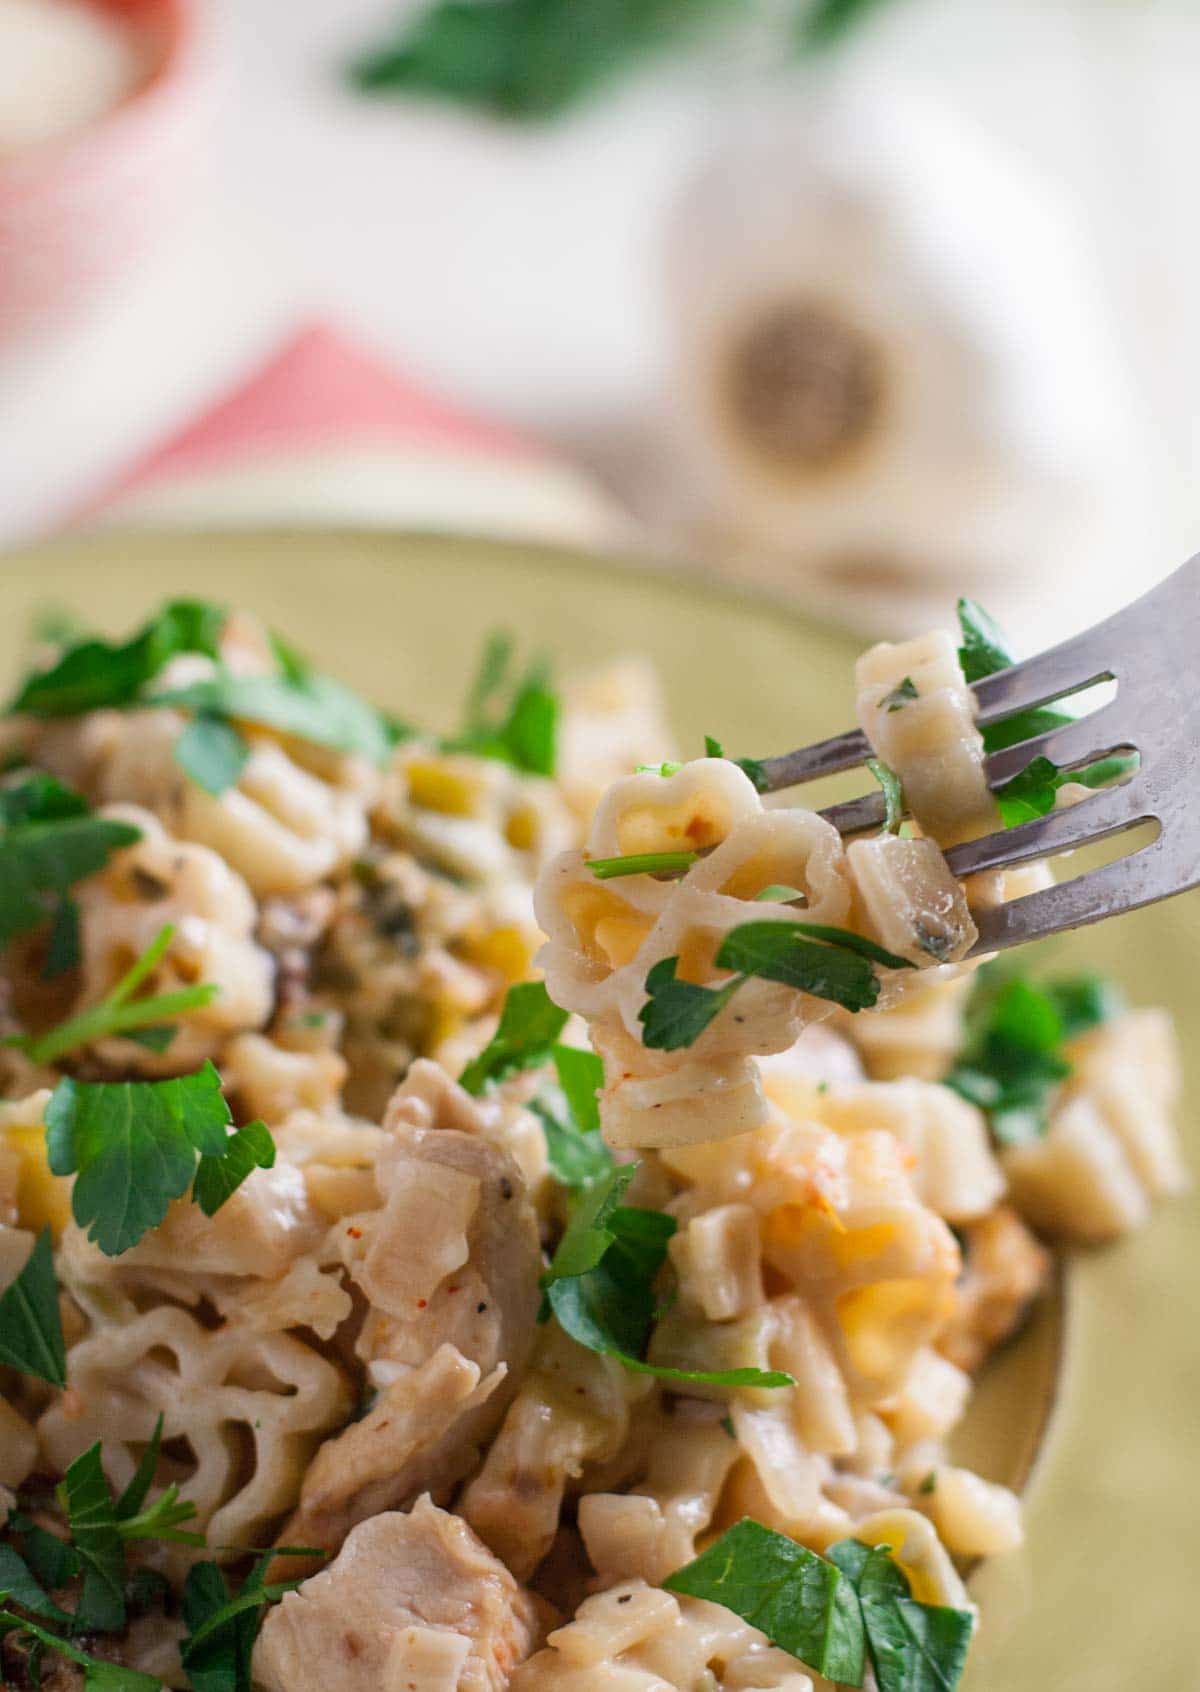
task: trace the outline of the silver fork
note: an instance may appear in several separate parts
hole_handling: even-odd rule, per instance
[[[986,773],[993,790],[1042,755],[1066,771],[1116,751],[1134,749],[1141,759],[1135,774],[1120,786],[1097,789],[1077,805],[952,848],[946,858],[956,876],[1006,868],[1090,845],[1149,821],[1158,823],[1159,835],[1134,853],[1063,883],[974,914],[981,932],[977,952],[1001,949],[1094,922],[1171,896],[1200,885],[1200,558],[1198,553],[1160,586],[1088,631],[973,685],[980,727],[1021,712],[1060,701],[1098,682],[1116,682],[1116,697],[1097,711],[989,756]],[[766,791],[776,791],[862,764],[871,752],[861,731],[853,731],[763,762]],[[845,835],[877,825],[884,819],[883,795],[878,792],[822,812]]]

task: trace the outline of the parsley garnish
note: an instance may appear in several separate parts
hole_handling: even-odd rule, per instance
[[[682,770],[683,764],[677,761],[664,761],[657,764],[642,764],[635,766],[634,773],[644,773],[655,774],[664,779],[670,778]]]
[[[641,1357],[658,1309],[653,1285],[677,1226],[675,1219],[661,1212],[622,1206],[621,1201],[639,1165],[618,1166],[583,1190],[542,1283],[546,1296],[543,1319],[553,1312],[565,1332],[590,1351],[616,1358],[625,1368],[665,1380],[742,1387],[782,1387],[796,1384],[790,1374],[749,1368],[721,1371],[685,1370],[647,1363]]]
[[[0,1636],[11,1634],[25,1634],[37,1641],[39,1646],[50,1650],[69,1661],[83,1668],[85,1692],[163,1692],[163,1683],[156,1677],[106,1659],[98,1658],[82,1650],[70,1641],[54,1635],[38,1623],[0,1608]]]
[[[61,1388],[66,1386],[66,1361],[50,1232],[47,1227],[39,1235],[23,1268],[0,1295],[0,1363]]]
[[[919,694],[911,676],[905,676],[898,685],[880,701],[885,710],[890,714],[904,708],[906,704],[918,698]]]
[[[1047,814],[1054,809],[1058,790],[1066,784],[1077,783],[1092,789],[1099,788],[1138,768],[1138,754],[1112,754],[1079,769],[1063,770],[1044,757],[1037,757],[1022,771],[993,792],[1006,826],[1011,827]]]
[[[903,820],[904,804],[901,781],[896,772],[880,760],[874,757],[866,759],[866,766],[882,788],[885,801],[885,818],[881,832],[898,834]]]
[[[222,1571],[214,1562],[197,1563],[188,1574],[182,1608],[188,1635],[180,1646],[181,1658],[195,1692],[252,1692],[251,1659],[261,1610],[297,1587],[299,1581],[265,1584],[267,1570],[279,1551],[266,1552],[246,1578],[237,1597],[231,1595]]]
[[[889,1554],[888,1546],[869,1547],[852,1538],[829,1547],[828,1556],[854,1590],[860,1607],[868,1652],[879,1692],[952,1692],[962,1678],[974,1625],[972,1613],[914,1601],[908,1579]]]
[[[1080,769],[1063,774],[1049,759],[1035,758],[1028,768],[995,792],[1006,827],[1046,814],[1053,807],[1055,791],[1067,780],[1095,788],[1137,768],[1137,754],[1108,756]],[[983,608],[970,599],[960,598],[956,605],[962,640],[957,654],[966,680],[970,684],[1010,667],[1018,662],[1003,631]],[[989,754],[1040,736],[1075,720],[1069,711],[1041,706],[988,725],[981,730],[985,751]]]
[[[437,95],[481,107],[508,118],[545,119],[558,114],[643,56],[696,33],[705,22],[728,12],[728,0],[641,0],[633,7],[624,0],[491,0],[481,7],[470,0],[434,0],[413,19],[406,20],[397,36],[356,61],[350,71],[357,88],[369,94]]]
[[[127,643],[112,643],[99,639],[87,639],[71,646],[50,669],[30,676],[8,708],[10,712],[45,717],[61,717],[82,714],[98,708],[126,706],[138,700],[142,690],[176,655],[194,653],[217,659],[225,612],[213,605],[192,601],[168,602],[167,606]]]
[[[462,731],[442,742],[445,750],[498,759],[526,773],[550,777],[555,774],[559,712],[559,700],[550,687],[548,668],[544,661],[534,661],[519,679],[511,674],[514,646],[511,636],[497,631],[488,638],[469,696]]]
[[[60,974],[78,962],[78,917],[68,893],[71,887],[102,869],[113,852],[141,839],[140,831],[130,824],[93,816],[82,797],[41,772],[32,772],[0,788],[0,947],[54,918],[46,963],[46,975]]]
[[[972,1614],[913,1601],[908,1580],[883,1546],[872,1548],[850,1539],[832,1546],[825,1558],[750,1519],[743,1519],[688,1565],[662,1582],[668,1590],[722,1605],[764,1633],[771,1642],[826,1678],[853,1687],[862,1687],[868,1653],[879,1692],[954,1692],[960,1681],[973,1626]]]
[[[805,904],[808,898],[803,891],[785,884],[771,884],[758,892],[755,896],[755,902],[768,902]]]
[[[752,758],[731,759],[747,776],[760,794],[770,791],[770,783],[763,761]],[[711,736],[705,735],[705,756],[711,758],[726,758],[721,742]]]
[[[854,1012],[876,1004],[880,985],[873,965],[894,969],[913,968],[911,963],[888,952],[870,940],[846,930],[817,924],[761,921],[738,925],[724,937],[715,959],[717,967],[737,972],[718,988],[707,988],[677,979],[678,957],[660,960],[648,974],[645,985],[649,998],[638,1014],[643,1027],[643,1043],[652,1049],[677,1050],[692,1045],[749,976],[759,976],[838,1004]]]
[[[193,1199],[211,1216],[255,1166],[271,1167],[275,1146],[261,1122],[230,1136],[232,1121],[216,1069],[209,1063],[193,1075],[157,1082],[83,1083],[67,1078],[59,1083],[46,1109],[48,1164],[55,1175],[77,1174],[72,1194],[72,1216],[107,1256],[118,1256],[164,1220],[169,1205],[193,1186]]]
[[[361,755],[377,765],[387,764],[396,740],[382,715],[335,679],[306,668],[277,675],[233,675],[225,671],[183,687],[150,694],[142,703],[174,707],[211,719],[246,721],[341,753]],[[220,773],[210,749],[202,767],[211,782]],[[225,774],[232,772],[234,763],[229,744],[223,760]]]
[[[198,602],[172,602],[124,645],[91,638],[69,648],[51,669],[28,679],[8,709],[41,717],[78,715],[101,707],[172,706],[195,715],[175,746],[176,760],[189,776],[214,795],[236,783],[249,751],[233,723],[248,722],[384,765],[404,731],[335,680],[316,671],[277,636],[271,644],[279,669],[276,675],[237,676],[221,668],[220,638],[226,615],[221,608]],[[182,687],[155,691],[152,685],[170,661],[183,653],[203,655],[218,664],[217,674]]]
[[[1120,999],[1109,985],[1096,977],[1072,978],[1038,985],[1026,978],[1009,974],[1002,965],[990,964],[978,971],[967,1019],[967,1039],[957,1062],[944,1083],[985,1111],[995,1140],[1004,1145],[1021,1145],[1040,1138],[1048,1131],[1048,1106],[1057,1087],[1071,1074],[1071,1066],[1062,1049],[1065,1042],[1119,1013]]]
[[[605,880],[640,874],[646,874],[672,877],[681,874],[698,861],[700,854],[694,851],[665,851],[651,853],[635,854],[607,859],[591,859],[587,866],[598,879]]]
[[[218,796],[236,784],[250,755],[250,748],[236,728],[218,716],[199,714],[184,729],[173,749],[174,760],[190,779],[210,794]]]
[[[172,1026],[161,1026],[164,1018],[181,1015],[209,1004],[220,990],[212,984],[201,984],[174,992],[134,1001],[133,995],[161,961],[173,941],[175,929],[168,924],[103,1001],[39,1036],[11,1036],[3,1043],[21,1047],[36,1064],[52,1064],[68,1052],[110,1037],[138,1038],[153,1051],[166,1050],[176,1031]]]
[[[497,1082],[518,1071],[541,1066],[550,1061],[555,1045],[568,1019],[568,1014],[553,1004],[542,982],[519,983],[509,988],[497,1030],[484,1050],[465,1067],[458,1081],[468,1093],[479,1095],[490,1082]]]
[[[71,1617],[52,1600],[24,1561],[12,1547],[0,1544],[0,1601],[13,1600],[34,1615],[65,1625],[70,1625]]]
[[[783,1535],[747,1518],[729,1529],[695,1560],[668,1577],[662,1584],[670,1591],[720,1604],[763,1632],[772,1643],[830,1680],[856,1687],[862,1686],[865,1651],[864,1625],[854,1590],[835,1565]]]
[[[546,1097],[533,1100],[529,1108],[539,1117],[545,1134],[549,1167],[555,1179],[571,1190],[579,1190],[608,1175],[613,1166],[612,1156],[601,1136],[597,1091],[603,1084],[603,1064],[595,1053],[558,1044],[553,1049],[553,1059],[565,1109],[560,1113]]]
[[[67,1512],[73,1545],[82,1565],[83,1585],[75,1616],[75,1624],[80,1630],[118,1632],[125,1626],[125,1553],[114,1502],[102,1465],[99,1441],[69,1464],[61,1490]]]

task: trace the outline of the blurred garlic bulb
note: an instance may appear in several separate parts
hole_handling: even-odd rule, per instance
[[[1075,567],[1088,573],[1089,613],[1124,598],[1117,503],[1133,499],[1129,412],[1093,274],[1050,193],[935,103],[896,88],[810,91],[800,84],[785,103],[760,105],[689,189],[675,217],[667,259],[674,346],[665,419],[674,528],[690,545],[785,587],[854,623],[897,632],[923,627],[957,591],[977,594],[999,612],[1014,612],[1028,634],[1053,632],[1053,585],[1079,586]]]

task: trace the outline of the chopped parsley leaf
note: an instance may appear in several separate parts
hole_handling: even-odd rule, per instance
[[[885,819],[880,832],[898,834],[903,820],[904,804],[901,781],[895,771],[879,759],[873,757],[866,759],[866,766],[882,788],[885,802]]]
[[[148,1230],[161,1224],[171,1203],[193,1186],[193,1199],[211,1216],[255,1166],[271,1166],[275,1146],[261,1123],[230,1135],[232,1121],[216,1069],[209,1062],[194,1074],[156,1082],[82,1083],[65,1077],[54,1091],[46,1110],[48,1159],[53,1174],[77,1174],[72,1193],[72,1216],[107,1256],[117,1256],[137,1243]]]
[[[189,722],[176,742],[173,751],[174,760],[190,779],[211,795],[218,796],[236,784],[250,755],[250,749],[244,738],[232,724],[215,715],[200,712]]]
[[[200,984],[174,992],[136,1000],[132,997],[168,951],[176,932],[168,924],[104,999],[42,1035],[9,1037],[4,1043],[21,1047],[35,1064],[53,1064],[68,1052],[110,1037],[134,1037],[154,1051],[167,1049],[177,1030],[161,1026],[163,1018],[182,1015],[209,1004],[218,994],[218,988],[210,984]]]
[[[78,928],[74,908],[62,915],[71,886],[103,869],[112,853],[141,839],[140,831],[130,824],[91,815],[84,800],[51,777],[32,772],[0,787],[0,947],[40,926],[48,919],[54,919],[46,973],[61,973],[78,962]]]
[[[1095,977],[1072,978],[1040,985],[996,963],[984,966],[977,974],[967,1015],[967,1037],[955,1065],[944,1083],[986,1112],[994,1138],[1002,1145],[1019,1145],[1041,1138],[1048,1130],[1050,1104],[1057,1087],[1071,1074],[1071,1066],[1062,1049],[1066,1041],[1120,1012],[1120,998],[1108,984]]]
[[[542,1319],[553,1313],[566,1333],[587,1349],[616,1358],[627,1369],[670,1381],[767,1388],[794,1385],[791,1375],[751,1368],[722,1371],[684,1370],[648,1363],[641,1358],[658,1310],[654,1284],[677,1226],[675,1219],[661,1212],[622,1206],[621,1200],[639,1165],[617,1166],[582,1192],[542,1283],[546,1296]]]
[[[601,1136],[597,1091],[603,1084],[603,1064],[595,1053],[557,1044],[552,1053],[561,1096],[561,1107],[548,1095],[533,1100],[529,1107],[541,1122],[546,1139],[549,1168],[555,1179],[574,1192],[608,1176],[613,1167],[612,1155]]]
[[[265,1584],[266,1571],[278,1553],[272,1550],[261,1557],[245,1580],[237,1597],[231,1595],[224,1575],[216,1563],[202,1562],[192,1566],[185,1585],[182,1609],[188,1632],[180,1648],[182,1663],[196,1692],[251,1692],[251,1659],[261,1611],[299,1585],[299,1581]]]
[[[122,707],[138,702],[143,688],[177,655],[194,652],[217,660],[225,612],[216,606],[196,601],[175,601],[169,603],[129,641],[115,644],[94,637],[70,646],[50,669],[29,676],[8,708],[9,712],[44,717],[70,717],[103,707]]]
[[[771,884],[758,892],[755,896],[755,902],[767,902],[805,904],[807,900],[806,894],[800,890],[785,884]]]
[[[683,768],[683,763],[676,761],[665,761],[658,764],[642,764],[635,766],[634,774],[641,773],[655,774],[665,779],[675,775]]]
[[[668,1590],[720,1604],[763,1632],[772,1643],[831,1681],[850,1687],[863,1686],[868,1655],[879,1692],[954,1692],[960,1681],[973,1628],[973,1614],[914,1601],[908,1580],[885,1546],[871,1547],[852,1539],[837,1543],[823,1557],[748,1518],[726,1531],[697,1558],[662,1582]]]
[[[61,1490],[67,1512],[72,1542],[82,1564],[83,1584],[74,1623],[82,1631],[118,1632],[125,1626],[125,1554],[112,1495],[102,1465],[99,1440],[69,1464]]]
[[[691,1046],[730,1000],[745,978],[739,974],[719,988],[712,989],[677,979],[678,957],[660,959],[648,973],[645,985],[648,998],[637,1014],[643,1028],[642,1043],[652,1049],[672,1051]]]
[[[692,1046],[750,975],[772,980],[855,1011],[870,1008],[878,999],[879,983],[874,966],[910,969],[913,965],[853,932],[816,923],[759,921],[740,925],[727,933],[715,957],[717,967],[735,972],[730,980],[712,989],[677,979],[678,957],[662,959],[650,970],[645,983],[648,998],[638,1014],[643,1030],[643,1044],[650,1048],[670,1051]]]
[[[66,1360],[50,1231],[46,1227],[39,1235],[23,1268],[0,1295],[0,1363],[61,1388],[66,1386]]]
[[[622,857],[589,860],[587,866],[598,879],[605,880],[640,874],[675,876],[684,872],[699,860],[700,854],[694,851],[665,851],[629,855]]]
[[[215,675],[181,687],[148,694],[140,703],[168,706],[224,721],[247,722],[346,754],[362,756],[379,766],[388,763],[395,742],[386,722],[376,710],[335,679],[308,669],[301,674],[259,675],[235,675],[222,670]],[[217,775],[216,759],[205,760],[205,774],[215,780]],[[233,767],[227,746],[223,773],[229,775]]]
[[[919,694],[911,676],[905,676],[897,686],[882,699],[881,703],[886,710],[890,714],[904,708],[906,704],[918,698]]]
[[[459,1078],[460,1085],[469,1093],[479,1095],[490,1084],[524,1069],[539,1067],[549,1062],[555,1045],[568,1019],[568,1014],[553,1004],[542,982],[518,983],[509,988],[496,1033],[481,1053],[467,1065]]]
[[[511,636],[499,631],[488,638],[468,700],[463,727],[458,734],[443,741],[443,750],[497,759],[525,773],[549,777],[555,774],[560,708],[558,698],[551,688],[547,663],[536,659],[519,679],[511,674],[514,646]]]
[[[763,761],[752,758],[740,758],[732,760],[749,778],[759,794],[770,791],[770,784]],[[721,742],[711,736],[705,735],[705,756],[712,758],[726,758]]]
[[[0,1636],[11,1634],[27,1635],[36,1641],[39,1648],[47,1649],[84,1669],[84,1692],[163,1692],[163,1684],[157,1677],[87,1653],[71,1641],[57,1636],[36,1622],[8,1610],[0,1609]]]
[[[961,1679],[974,1626],[973,1613],[919,1602],[912,1598],[910,1583],[885,1546],[870,1547],[852,1538],[830,1546],[827,1555],[853,1589],[859,1603],[869,1657],[879,1692],[954,1692]]]
[[[862,1686],[866,1645],[862,1614],[852,1586],[832,1562],[747,1517],[725,1532],[698,1557],[662,1582],[667,1590],[722,1605],[765,1634],[772,1643],[829,1680],[856,1688]]]

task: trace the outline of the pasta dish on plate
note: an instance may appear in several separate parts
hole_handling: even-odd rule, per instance
[[[557,689],[541,661],[521,669],[506,636],[488,641],[457,733],[439,736],[378,711],[248,615],[177,600],[125,639],[54,629],[0,722],[0,1684],[21,1688],[283,1692],[954,1692],[978,1618],[962,1577],[972,1562],[1022,1543],[1020,1500],[948,1455],[976,1375],[1045,1291],[1057,1245],[1114,1240],[1184,1182],[1172,1124],[1178,1062],[1165,1013],[1127,1006],[1108,982],[975,956],[975,912],[1047,884],[1042,865],[955,880],[942,849],[1058,806],[1123,775],[1121,758],[1063,772],[1042,760],[993,793],[985,753],[1043,732],[1045,709],[979,732],[968,683],[1013,661],[987,614],[962,601],[959,631],[872,649],[857,666],[858,711],[888,810],[883,829],[846,839],[796,794],[764,794],[761,765],[707,737],[704,756],[678,761],[651,672],[631,658]]]

